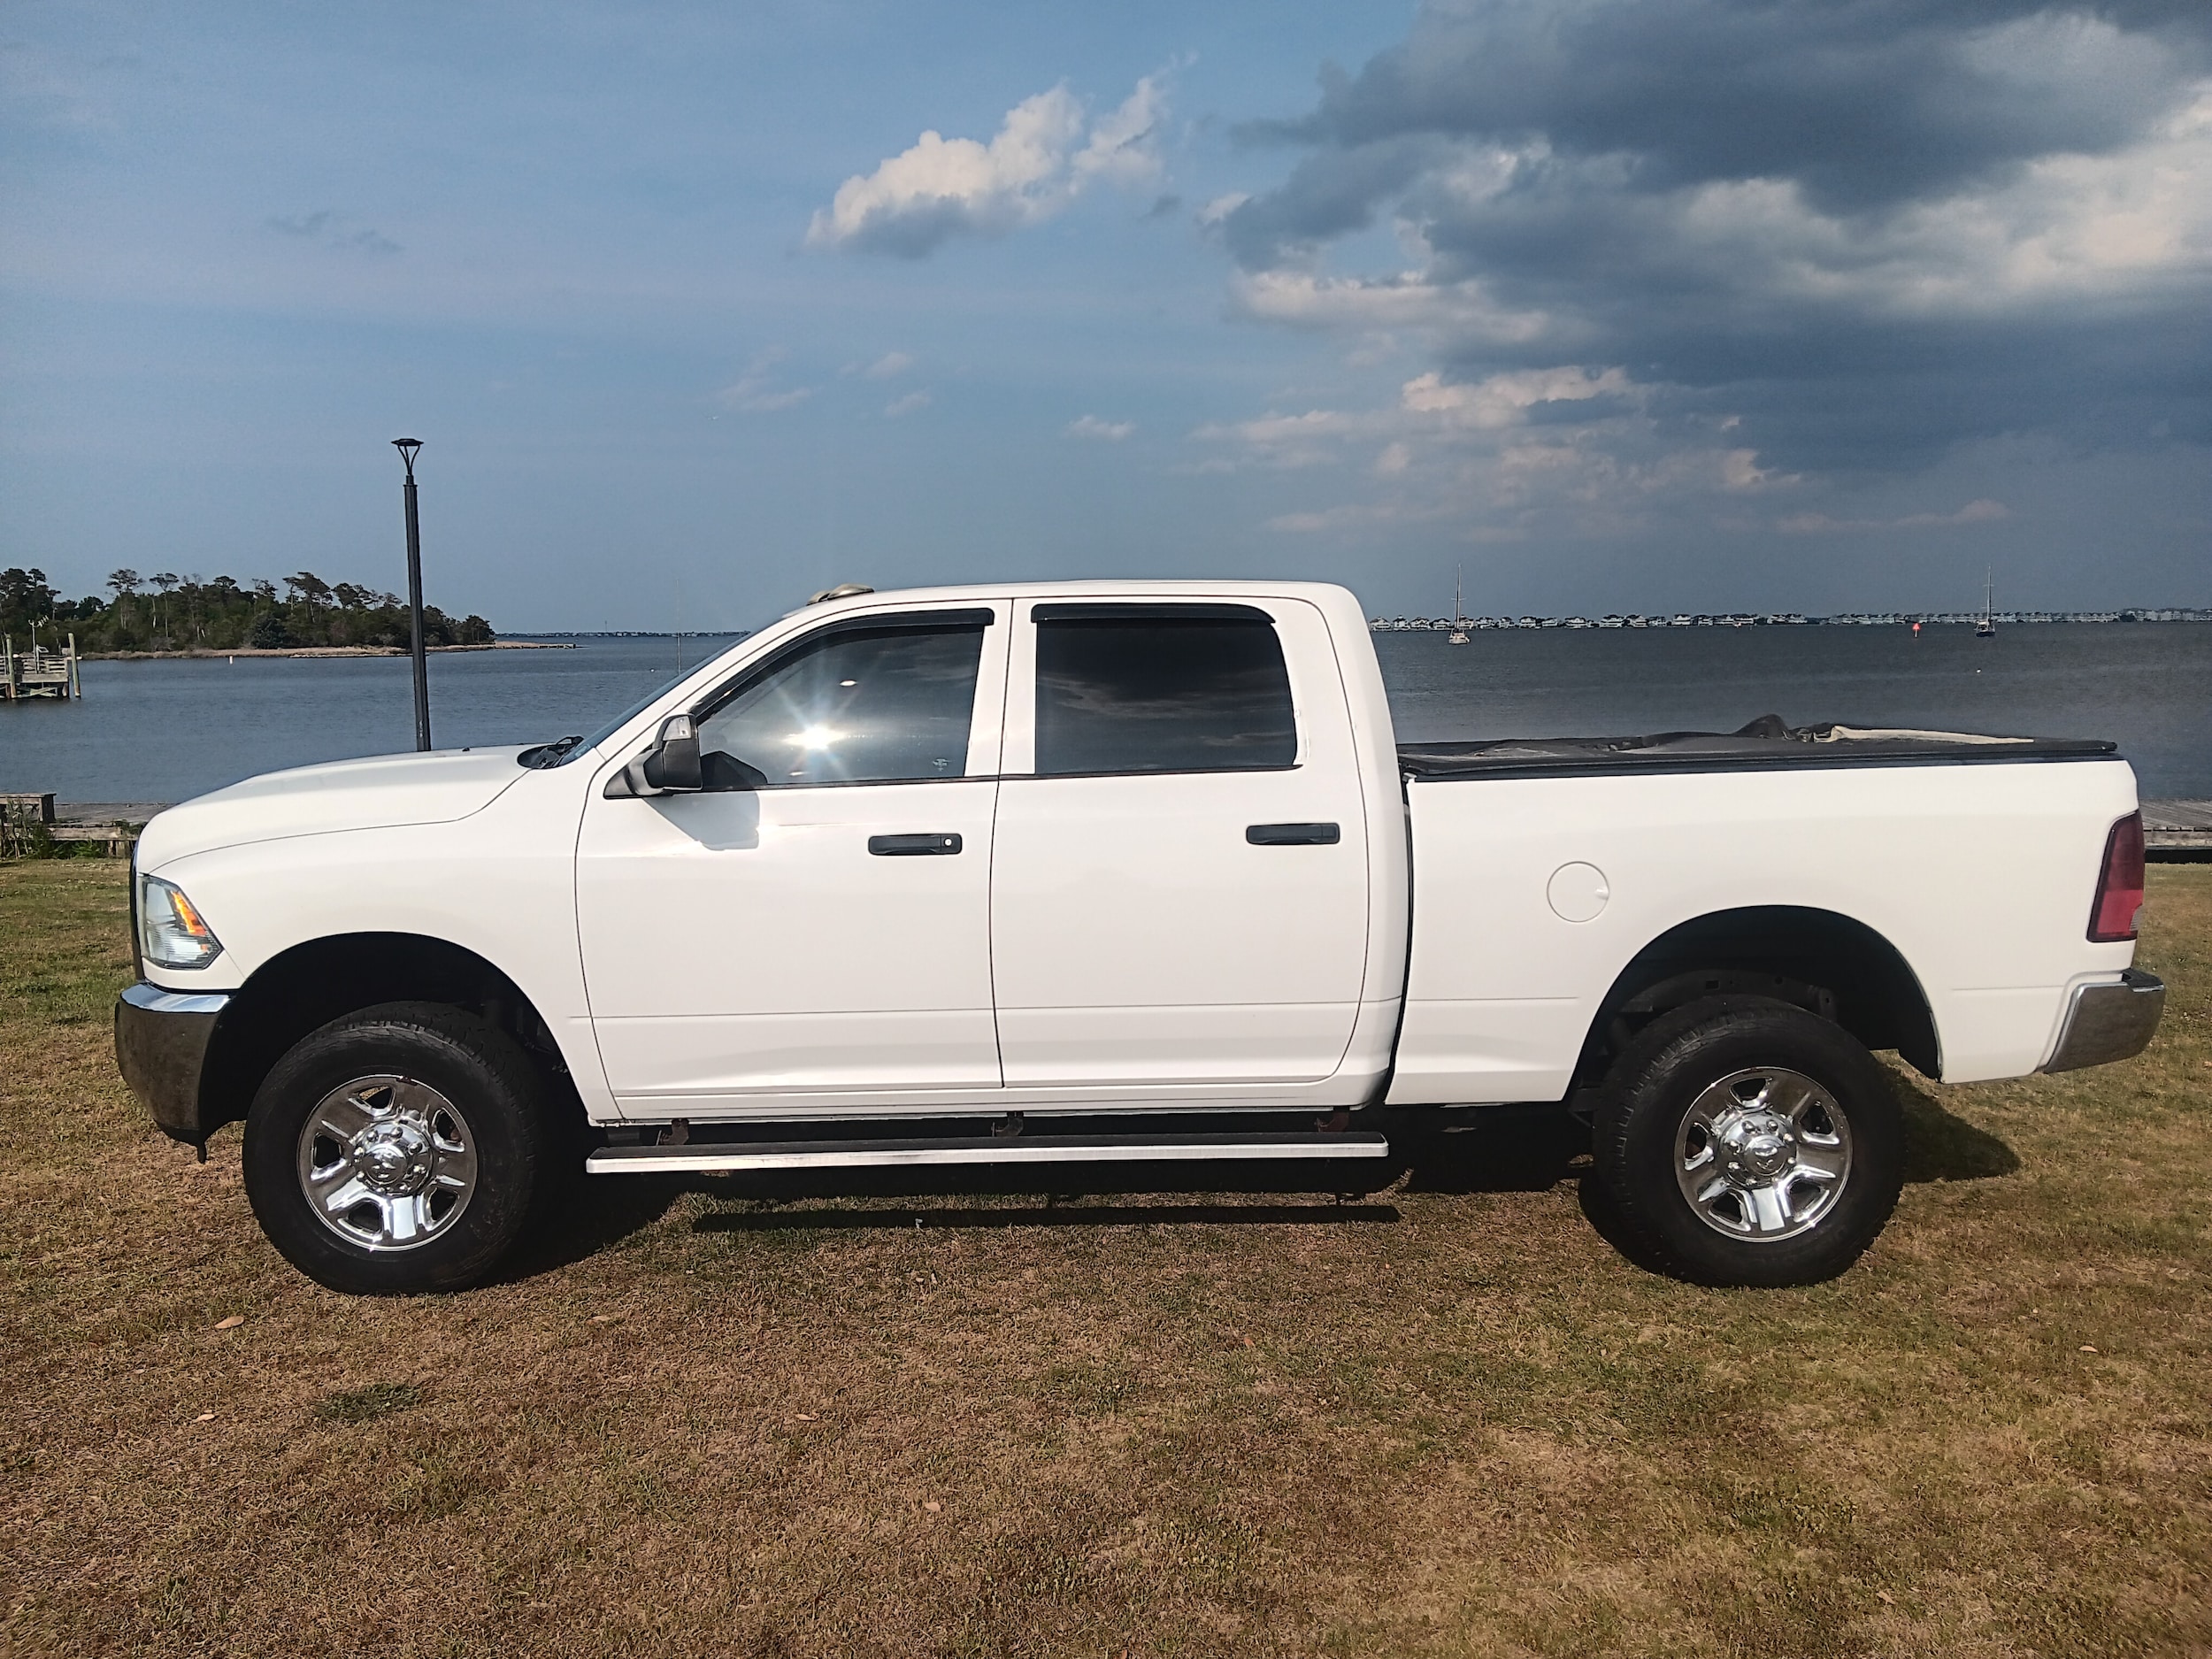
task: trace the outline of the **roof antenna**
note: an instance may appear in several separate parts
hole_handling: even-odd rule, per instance
[[[868,595],[877,591],[871,587],[860,583],[847,582],[814,593],[806,602],[809,606],[849,597]]]

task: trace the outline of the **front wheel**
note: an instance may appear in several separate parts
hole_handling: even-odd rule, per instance
[[[1678,1277],[1709,1285],[1789,1286],[1830,1279],[1851,1266],[1886,1224],[1901,1188],[1902,1116],[1887,1075],[1865,1048],[1838,1025],[1788,1004],[1753,996],[1707,999],[1660,1018],[1628,1047],[1607,1079],[1594,1122],[1595,1175],[1606,1195],[1655,1262]]]
[[[495,1269],[526,1226],[534,1197],[552,1177],[546,1101],[536,1069],[504,1033],[457,1009],[431,1003],[397,1003],[359,1010],[302,1038],[273,1067],[257,1092],[246,1123],[242,1159],[248,1196],[265,1233],[287,1260],[326,1287],[356,1294],[455,1290],[480,1281]]]

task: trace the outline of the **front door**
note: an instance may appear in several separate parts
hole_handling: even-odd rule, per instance
[[[1325,1079],[1338,1071],[1351,1039],[1366,969],[1369,871],[1363,800],[1347,705],[1325,620],[1309,603],[1270,601],[1267,604],[1041,603],[1027,605],[1016,641],[994,862],[992,927],[1002,1060],[1007,1086],[1141,1088],[1166,1085],[1279,1085]]]
[[[616,1098],[634,1117],[707,1115],[769,1096],[995,1089],[1000,1085],[989,962],[988,892],[1005,638],[1004,606],[895,611],[840,619],[802,637],[740,673],[695,708],[707,788],[696,794],[588,801],[579,844],[578,903],[588,993],[603,1063]]]

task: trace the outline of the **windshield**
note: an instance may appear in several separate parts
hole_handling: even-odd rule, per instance
[[[547,769],[565,764],[577,757],[591,751],[653,703],[686,680],[696,674],[707,658],[676,671],[588,735],[570,734],[523,750],[518,757],[519,764],[530,769]],[[751,634],[751,629],[725,639],[723,651]]]

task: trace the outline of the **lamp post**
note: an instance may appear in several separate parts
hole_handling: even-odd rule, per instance
[[[422,446],[420,440],[401,437],[391,442],[400,450],[405,468],[404,497],[410,608],[411,611],[413,697],[417,750],[428,751],[432,747],[428,700],[417,489],[413,470],[416,455]]]

